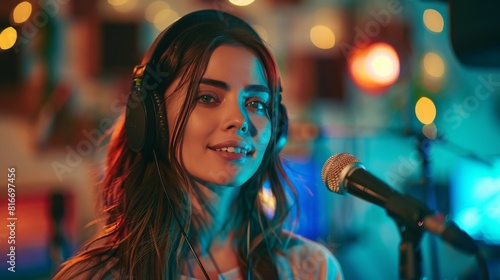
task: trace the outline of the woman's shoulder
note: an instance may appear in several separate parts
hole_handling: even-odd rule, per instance
[[[284,230],[283,234],[284,238],[283,256],[277,261],[284,279],[337,279],[338,280],[343,279],[343,277],[340,265],[331,251],[323,245],[319,243],[293,233]],[[286,274],[290,277],[288,278],[285,274]]]

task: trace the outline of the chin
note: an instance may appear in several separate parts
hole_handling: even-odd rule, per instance
[[[195,172],[190,172],[194,177],[211,184],[219,185],[223,185],[231,187],[238,187],[242,185],[249,180],[252,174],[249,169],[254,169],[249,166],[243,167],[231,164],[220,166],[213,164],[214,168],[210,170],[192,170]]]
[[[231,178],[233,179],[225,180],[220,180],[216,182],[211,183],[222,187],[235,188],[241,187],[247,180],[244,180],[236,178]]]

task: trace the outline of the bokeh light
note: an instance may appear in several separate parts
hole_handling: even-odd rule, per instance
[[[253,0],[229,0],[230,3],[236,6],[247,6],[253,3],[255,1]]]
[[[127,13],[132,11],[136,8],[138,4],[138,0],[108,0],[108,3],[112,5],[115,10],[122,13]]]
[[[437,128],[435,124],[433,123],[428,124],[424,125],[422,129],[422,133],[429,139],[436,139],[437,135]]]
[[[425,125],[429,125],[429,124],[433,123],[434,120],[436,116],[436,107],[433,101],[430,99],[426,97],[421,97],[417,102],[415,106],[415,113],[418,120]]]
[[[153,19],[153,24],[155,28],[161,31],[163,30],[179,18],[179,16],[174,10],[168,9],[164,9],[157,12]]]
[[[271,218],[274,214],[276,209],[276,199],[270,188],[268,184],[265,184],[260,190],[258,195],[260,200],[263,207],[263,211],[265,212],[267,216]]]
[[[14,23],[19,24],[25,22],[30,16],[32,12],[32,4],[27,1],[23,1],[16,6],[13,11],[12,16]]]
[[[444,27],[444,21],[442,15],[437,11],[433,9],[428,9],[424,11],[423,16],[423,21],[426,28],[433,32],[438,33],[442,32],[442,31]]]
[[[259,25],[252,25],[253,28],[259,35],[264,41],[268,41],[269,40],[269,36],[267,31],[263,26]]]
[[[158,1],[151,2],[147,7],[145,11],[145,16],[146,20],[152,23],[154,23],[156,14],[161,11],[164,10],[170,10],[170,7],[168,3],[163,1],[158,0]]]
[[[393,47],[385,43],[376,43],[364,49],[355,49],[350,55],[348,59],[348,67],[349,73],[355,84],[361,88],[370,92],[379,94],[381,93],[396,81],[399,76],[400,68],[399,58]]]
[[[444,61],[441,56],[436,53],[432,52],[429,52],[424,55],[422,63],[423,63],[423,68],[426,73],[431,76],[437,78],[439,78],[443,76],[445,72],[445,65]]]
[[[344,12],[334,8],[330,7],[323,6],[315,9],[313,13],[308,16],[307,23],[304,24],[312,27],[317,26],[324,26],[329,29],[328,33],[333,33],[334,43],[334,47],[344,40],[347,40],[344,33],[348,32],[346,25],[345,27],[346,21]]]
[[[335,35],[331,29],[326,26],[322,25],[317,25],[313,27],[312,27],[310,31],[310,38],[312,43],[317,47],[321,49],[330,49],[334,47],[335,43]]]
[[[5,50],[7,50],[11,48],[15,43],[17,39],[17,30],[12,27],[6,27],[0,34],[0,49]]]

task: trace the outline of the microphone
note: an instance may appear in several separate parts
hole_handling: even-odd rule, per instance
[[[326,161],[322,169],[322,181],[330,191],[344,195],[350,194],[379,206],[385,208],[388,215],[395,219],[399,226],[405,226],[417,231],[426,230],[437,235],[446,242],[465,253],[474,254],[478,251],[478,247],[475,241],[467,233],[462,230],[452,221],[445,219],[445,216],[429,209],[425,204],[410,196],[399,192],[388,185],[367,171],[362,163],[355,157],[346,153],[340,153],[332,156]]]

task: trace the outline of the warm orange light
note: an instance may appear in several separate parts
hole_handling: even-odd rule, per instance
[[[145,11],[145,16],[146,20],[152,23],[154,23],[156,15],[161,11],[164,10],[168,10],[170,9],[170,5],[166,2],[158,0],[157,1],[151,2],[147,7]]]
[[[15,43],[17,39],[17,30],[12,27],[7,27],[1,32],[0,33],[0,49],[3,50],[7,50],[11,48]]]
[[[139,1],[137,0],[108,0],[108,3],[113,6],[113,8],[117,11],[121,13],[128,13],[132,11],[136,8],[139,3]]]
[[[426,28],[433,32],[438,33],[442,32],[442,31],[444,27],[444,20],[441,14],[437,11],[433,9],[426,9],[423,14],[423,21]]]
[[[153,19],[153,24],[157,29],[158,30],[163,30],[172,23],[177,20],[179,16],[178,15],[174,10],[168,9],[162,9],[156,13]]]
[[[415,113],[417,118],[422,124],[427,125],[432,124],[436,116],[436,107],[433,101],[430,99],[426,97],[421,97],[417,102],[415,106]]]
[[[275,212],[276,208],[276,199],[270,188],[264,187],[262,187],[259,192],[259,196],[263,209],[267,216],[273,216]]]
[[[324,49],[329,49],[334,47],[335,43],[335,35],[332,30],[328,27],[323,25],[317,25],[313,27],[312,27],[310,31],[310,37],[311,41],[317,48]]]
[[[424,56],[422,62],[424,71],[429,75],[435,78],[440,78],[444,75],[446,67],[445,68],[445,63],[443,59],[439,54],[432,52],[427,52]]]
[[[264,41],[268,41],[269,39],[269,35],[267,31],[263,26],[259,25],[252,25],[253,28],[259,35]]]
[[[27,1],[23,1],[16,6],[13,11],[12,16],[14,23],[19,24],[24,22],[28,19],[32,12],[32,4]]]
[[[229,2],[236,6],[247,6],[253,3],[255,1],[253,0],[229,0]]]
[[[385,90],[397,80],[400,70],[400,65],[398,56],[393,47],[385,43],[377,43],[362,49],[355,49],[350,55],[348,59],[348,68],[350,76],[355,84],[362,89],[376,95],[382,94]]]

